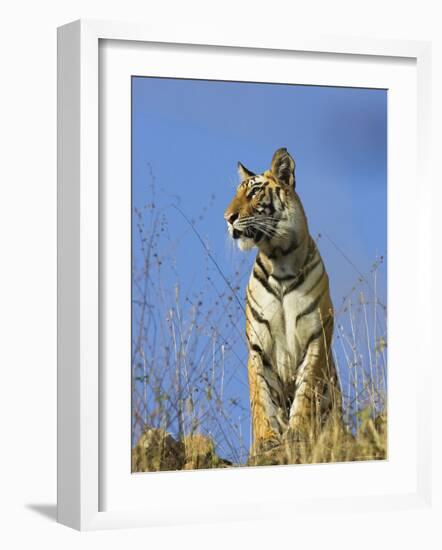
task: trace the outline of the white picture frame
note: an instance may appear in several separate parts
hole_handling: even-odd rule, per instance
[[[428,170],[430,105],[429,96],[430,68],[430,43],[361,39],[346,37],[281,37],[278,42],[266,43],[265,38],[227,35],[222,39],[199,36],[163,36],[152,29],[134,24],[93,21],[78,21],[59,28],[58,34],[58,353],[58,519],[60,523],[82,530],[261,517],[263,501],[249,497],[246,508],[243,501],[227,510],[195,502],[185,508],[178,503],[175,507],[128,507],[125,503],[103,511],[100,488],[103,482],[102,461],[103,451],[100,416],[105,410],[100,401],[100,338],[101,330],[100,303],[102,296],[100,282],[102,275],[100,221],[101,202],[99,170],[100,141],[99,124],[100,103],[99,84],[100,40],[127,41],[128,45],[142,42],[175,44],[179,57],[180,45],[228,48],[233,55],[248,48],[276,53],[303,52],[341,56],[375,56],[379,58],[407,58],[416,62],[417,86],[417,151],[419,232],[428,246],[421,249],[419,265],[413,274],[420,290],[416,298],[420,307],[429,313],[431,306],[431,267],[429,218],[431,187]],[[345,513],[357,505],[361,509],[404,508],[428,506],[431,498],[430,433],[427,420],[430,416],[430,403],[423,390],[429,383],[431,361],[423,362],[416,386],[416,486],[412,491],[352,496],[336,496],[333,507]],[[330,507],[330,494],[300,501],[285,495],[283,508],[309,513]],[[181,474],[162,473],[155,485],[177,482],[178,476],[199,475],[206,485],[214,481],[207,471]],[[423,315],[420,325],[419,349],[423,349],[430,333],[430,315]],[[284,469],[267,468],[265,476],[283,481]],[[245,470],[239,469],[234,474],[236,483]]]

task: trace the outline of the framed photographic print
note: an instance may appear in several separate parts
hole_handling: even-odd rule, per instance
[[[270,514],[279,517],[287,510],[306,513],[333,505],[345,512],[353,506],[424,506],[430,495],[429,434],[424,421],[429,405],[422,393],[425,365],[418,381],[412,372],[429,336],[418,310],[429,306],[429,251],[417,246],[418,234],[426,233],[425,216],[429,196],[427,175],[429,46],[425,43],[303,38],[265,44],[228,37],[216,39],[159,36],[138,25],[81,21],[59,28],[59,423],[59,522],[81,529],[252,518]],[[418,261],[409,263],[409,250],[417,250]]]
[[[132,472],[383,459],[387,457],[387,181],[387,90],[376,89],[132,76]],[[235,152],[243,157],[255,142],[247,166],[264,165],[255,173],[234,161]],[[226,246],[225,224],[233,245],[244,251],[241,255]],[[222,167],[233,166],[229,176]],[[213,212],[224,212],[217,221]],[[311,182],[302,190],[301,181]]]

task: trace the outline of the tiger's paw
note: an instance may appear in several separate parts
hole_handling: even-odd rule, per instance
[[[270,465],[287,464],[284,447],[280,439],[276,437],[263,440],[256,443],[253,451],[249,458],[248,463],[250,465],[258,466],[265,465]]]
[[[310,453],[312,440],[308,429],[304,426],[290,426],[284,436],[284,444],[285,450],[289,464],[297,464],[309,462],[308,458]]]
[[[310,432],[306,424],[297,422],[289,426],[284,436],[284,442],[298,443],[307,442],[310,440]]]

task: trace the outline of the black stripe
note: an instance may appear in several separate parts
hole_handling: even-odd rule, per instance
[[[274,204],[273,192],[272,188],[269,188],[268,192],[269,194],[269,198],[271,207],[274,213],[275,209]]]
[[[250,303],[250,302],[247,298],[247,304],[250,310],[255,321],[259,323],[264,324],[267,328],[271,336],[271,333],[270,324],[268,320],[262,317]]]
[[[273,278],[279,282],[285,281],[296,278],[297,276],[298,275],[293,275],[277,276],[273,274],[272,273],[272,278]]]
[[[262,204],[263,207],[269,211],[270,215],[273,215],[275,213],[276,209],[273,203],[273,191],[270,187],[268,190],[268,197],[269,201],[267,204],[265,203]]]
[[[265,278],[259,273],[258,273],[256,269],[253,270],[253,275],[255,279],[259,281],[264,288],[270,293],[277,298],[280,299],[280,295],[273,289]]]
[[[258,371],[257,376],[258,376],[264,380],[265,384],[267,387],[269,394],[269,396],[273,404],[277,408],[281,405],[279,397],[280,390],[271,385],[264,375]]]
[[[253,189],[257,187],[264,189],[269,185],[269,182],[267,181],[249,181],[249,186],[248,184],[249,190]]]
[[[259,345],[255,344],[251,344],[251,349],[261,355],[262,353],[262,349]]]
[[[253,234],[253,238],[256,244],[257,243],[261,240],[261,239],[263,235],[262,231],[258,229],[256,229],[254,235]]]
[[[308,276],[312,271],[315,267],[321,263],[321,259],[319,258],[309,266],[309,270],[306,272],[301,272],[293,283],[285,290],[284,295],[285,296],[297,289],[298,287],[302,285]]]
[[[298,240],[294,239],[293,240],[288,247],[289,248],[284,249],[280,247],[275,247],[272,252],[272,253],[268,255],[269,260],[270,259],[274,259],[278,256],[286,256],[291,253],[295,251],[299,246]]]
[[[320,275],[309,289],[305,291],[305,294],[308,294],[312,292],[319,284],[322,280],[324,276],[325,272],[326,274],[324,267]]]
[[[331,314],[323,323],[321,327],[311,334],[305,346],[305,350],[303,355],[303,359],[304,359],[309,347],[311,343],[320,337],[323,333],[323,332],[332,321],[333,320]]]
[[[264,367],[267,368],[271,369],[272,367],[271,363],[269,359],[260,346],[255,344],[251,344],[251,350],[256,352],[260,357],[262,361]]]
[[[293,252],[297,249],[299,245],[297,240],[295,239],[293,239],[293,240],[287,249],[282,249],[281,251],[281,255],[284,256],[285,256]]]
[[[258,255],[256,259],[256,263],[262,271],[267,279],[268,279],[269,275],[266,269],[261,260],[260,255]]]
[[[279,187],[275,187],[275,191],[282,208],[283,208],[284,210],[285,206],[281,198],[281,188]]]
[[[259,307],[258,301],[256,299],[250,289],[251,288],[247,288],[246,291],[246,297],[247,303],[251,304],[250,303],[250,301],[249,297],[252,299],[255,304]]]
[[[300,313],[296,316],[295,322],[295,326],[298,322],[302,317],[314,312],[318,307],[320,301],[324,295],[325,293],[325,289],[323,292],[319,293],[317,297]]]

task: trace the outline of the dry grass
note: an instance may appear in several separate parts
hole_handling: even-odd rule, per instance
[[[301,464],[377,460],[387,459],[387,425],[385,416],[381,415],[374,420],[368,417],[361,425],[358,432],[354,435],[341,423],[333,420],[326,424],[320,435],[316,440],[312,438],[303,442],[287,442],[259,456],[250,456],[246,465],[255,466]],[[221,458],[216,454],[215,445],[212,439],[201,434],[195,434],[180,441],[175,440],[171,434],[157,429],[148,429],[140,437],[132,452],[132,472],[138,472],[204,469],[244,466],[244,464],[234,464]]]
[[[374,420],[369,417],[362,423],[357,433],[353,435],[343,423],[332,419],[325,425],[318,438],[310,437],[303,441],[287,441],[280,446],[258,456],[253,456],[249,458],[248,464],[256,466],[287,464],[311,464],[337,462],[380,460],[387,458],[387,425],[385,416],[381,415]]]
[[[220,468],[231,466],[230,462],[222,459],[216,455],[214,443],[212,439],[201,434],[196,434],[187,437],[180,441],[175,440],[171,434],[159,429],[147,429],[140,437],[132,452],[132,472],[139,472],[202,469]]]

